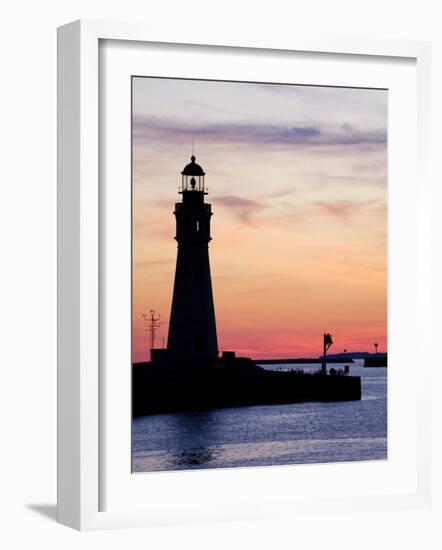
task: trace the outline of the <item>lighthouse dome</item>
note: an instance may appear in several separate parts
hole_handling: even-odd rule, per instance
[[[193,154],[191,157],[191,163],[187,164],[184,168],[182,172],[182,175],[191,176],[203,176],[206,174],[205,173],[203,169],[200,165],[195,162],[196,158]]]

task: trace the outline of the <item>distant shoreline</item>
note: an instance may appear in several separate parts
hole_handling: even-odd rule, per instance
[[[251,359],[254,363],[259,365],[278,364],[321,364],[324,360],[321,358],[290,358],[286,359]],[[352,358],[346,358],[326,357],[325,363],[352,363],[354,362]]]
[[[327,364],[350,363],[354,363],[356,359],[376,358],[379,360],[387,357],[388,354],[383,352],[376,353],[364,352],[349,352],[351,353],[333,354],[327,356],[325,361]],[[288,364],[315,364],[319,365],[324,362],[323,357],[313,358],[283,358],[261,359],[251,359],[252,362],[257,365]],[[137,361],[132,363],[133,366],[150,365],[150,361]]]

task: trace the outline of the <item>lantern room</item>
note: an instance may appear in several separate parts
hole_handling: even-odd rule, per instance
[[[187,192],[202,192],[203,194],[207,194],[207,190],[205,188],[205,183],[204,181],[205,173],[203,169],[200,165],[196,163],[196,157],[192,154],[190,163],[186,165],[181,173],[182,175],[182,182],[181,187],[179,191],[180,193]]]

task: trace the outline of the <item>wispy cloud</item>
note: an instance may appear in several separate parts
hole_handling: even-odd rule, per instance
[[[134,267],[137,268],[141,268],[157,266],[164,265],[170,265],[174,263],[175,262],[175,258],[166,258],[168,259],[148,260],[143,260],[135,262],[134,263]]]
[[[366,211],[368,210],[385,212],[386,208],[385,204],[378,201],[363,201],[359,202],[347,200],[337,200],[335,201],[317,201],[310,206],[314,209],[318,209],[325,213],[341,219],[341,220],[348,221],[353,215],[360,215],[362,211]]]
[[[317,223],[319,219],[323,223],[326,218],[343,224],[354,223],[356,220],[361,223],[368,218],[373,220],[373,216],[380,216],[386,214],[386,203],[373,200],[362,201],[344,200],[333,200],[331,201],[314,201],[300,205],[287,202],[283,203],[277,207],[268,208],[264,215],[254,218],[252,225],[255,227],[268,227],[274,229],[293,226],[292,224]]]
[[[212,201],[214,205],[224,207],[234,214],[239,221],[249,226],[257,227],[266,226],[275,228],[303,222],[307,220],[318,219],[318,216],[328,216],[347,223],[369,211],[372,215],[377,212],[381,214],[386,212],[386,203],[375,200],[357,201],[351,200],[314,201],[300,205],[284,202],[276,205],[256,200],[235,196],[214,197]]]
[[[387,181],[387,175],[377,176],[369,176],[353,174],[348,175],[346,174],[334,174],[318,173],[317,176],[320,181],[321,186],[326,183],[340,183],[358,185],[382,186],[385,188]]]
[[[317,208],[326,213],[338,218],[342,219],[346,221],[356,212],[354,211],[360,210],[361,205],[355,203],[351,201],[345,200],[337,200],[339,201],[328,202],[318,201],[312,205],[313,208]]]
[[[259,212],[266,208],[266,204],[255,200],[234,196],[222,196],[212,198],[214,204],[228,208],[244,223],[251,225],[253,224],[253,215]]]
[[[347,123],[342,124],[332,130],[328,129],[322,129],[318,126],[310,126],[291,124],[283,125],[243,123],[212,123],[204,125],[190,125],[186,123],[178,123],[154,117],[135,116],[133,122],[133,134],[135,142],[141,143],[155,139],[166,139],[170,142],[178,143],[184,140],[188,140],[190,135],[202,142],[206,140],[227,143],[241,143],[248,144],[252,143],[309,146],[385,145],[387,138],[386,130],[382,128],[377,130],[361,130]]]
[[[277,189],[268,193],[261,195],[262,198],[267,199],[283,198],[292,194],[296,191],[296,187],[294,186],[288,186],[290,187],[280,188],[282,189]]]
[[[235,275],[222,275],[212,276],[212,279],[217,280],[240,280],[261,279],[276,279],[291,278],[290,274],[274,273],[255,273],[251,274],[246,272],[245,274]]]

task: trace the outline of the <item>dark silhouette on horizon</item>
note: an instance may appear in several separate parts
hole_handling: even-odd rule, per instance
[[[205,185],[205,173],[192,154],[191,162],[183,168],[180,192],[183,201],[175,204],[176,232],[175,238],[178,244],[176,268],[167,347],[162,349],[151,349],[151,362],[134,364],[132,372],[133,412],[134,416],[190,410],[311,401],[332,401],[359,400],[361,396],[360,377],[347,376],[348,371],[334,372],[327,376],[326,367],[314,374],[306,374],[302,371],[278,372],[263,369],[251,358],[237,357],[234,351],[225,351],[219,356],[208,247],[211,240],[210,225],[212,213],[210,205],[203,200],[207,192]],[[330,334],[325,334],[324,339],[325,352],[332,343]]]

